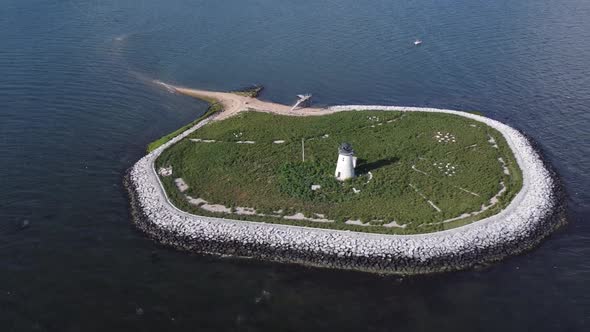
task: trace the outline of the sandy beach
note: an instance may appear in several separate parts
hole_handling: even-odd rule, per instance
[[[171,85],[157,80],[156,79],[155,83],[163,86],[171,92],[182,94],[200,99],[214,99],[220,102],[224,106],[224,111],[215,117],[214,121],[222,120],[235,115],[240,112],[249,110],[293,116],[317,116],[335,112],[334,110],[323,108],[317,108],[309,107],[291,110],[292,106],[259,100],[260,99],[243,96],[233,93],[202,90]]]

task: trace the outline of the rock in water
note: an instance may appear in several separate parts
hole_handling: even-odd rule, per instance
[[[28,228],[30,225],[30,221],[28,219],[24,219],[21,223],[19,227],[21,230],[24,229]]]

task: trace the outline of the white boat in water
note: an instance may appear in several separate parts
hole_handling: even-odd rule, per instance
[[[417,46],[421,45],[422,44],[422,40],[418,39],[414,41],[414,45]]]

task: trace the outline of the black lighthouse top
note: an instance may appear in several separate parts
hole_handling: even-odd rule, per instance
[[[350,156],[354,155],[354,151],[352,148],[351,144],[344,142],[346,143],[342,143],[339,148],[339,154],[341,155],[345,155]]]

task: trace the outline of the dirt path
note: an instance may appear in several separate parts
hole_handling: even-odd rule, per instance
[[[215,121],[223,120],[240,112],[250,109],[258,111],[293,116],[311,116],[324,115],[330,113],[334,113],[335,111],[323,108],[301,108],[291,111],[291,106],[264,101],[254,98],[242,96],[232,93],[211,91],[194,89],[172,85],[159,81],[153,81],[156,83],[163,86],[170,91],[201,99],[214,99],[219,101],[224,107],[224,111],[215,118]]]

